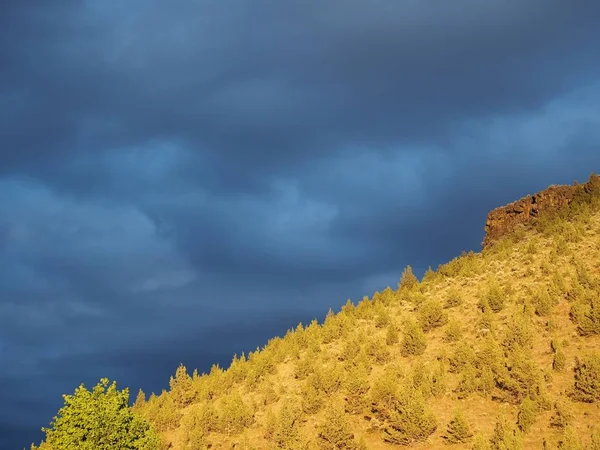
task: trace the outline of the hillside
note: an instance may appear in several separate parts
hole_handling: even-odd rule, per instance
[[[587,183],[570,187],[553,187],[491,212],[486,225],[487,234],[482,253],[465,253],[417,279],[408,265],[397,288],[388,288],[354,304],[349,300],[338,313],[330,311],[322,323],[301,324],[248,355],[235,356],[226,370],[214,365],[209,374],[189,373],[183,365],[178,368],[168,390],[148,398],[140,391],[132,408],[133,416],[145,418],[161,436],[161,447],[178,450],[235,449],[387,449],[405,445],[415,449],[534,449],[551,448],[600,450],[600,178],[592,175]],[[40,445],[42,449],[63,449],[57,441]]]

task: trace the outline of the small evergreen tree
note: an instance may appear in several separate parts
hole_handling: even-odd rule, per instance
[[[558,450],[584,450],[584,447],[575,430],[571,425],[565,427],[562,437],[558,444]]]
[[[468,423],[460,410],[457,410],[453,418],[448,424],[446,432],[445,439],[449,444],[464,443],[468,441],[473,435]]]
[[[132,407],[135,410],[140,410],[144,406],[146,402],[146,398],[145,394],[142,389],[139,389],[134,403]]]
[[[317,448],[324,450],[356,450],[358,447],[356,442],[349,422],[344,412],[343,408],[334,403],[330,403],[324,413],[323,420],[317,425]]]
[[[499,285],[494,281],[489,281],[488,284],[487,290],[484,295],[485,302],[490,307],[492,311],[496,313],[501,311],[504,307],[504,301],[505,295]]]
[[[460,323],[455,319],[451,319],[446,327],[443,340],[446,342],[456,342],[460,340],[462,336],[462,328]]]
[[[462,294],[457,288],[453,287],[448,290],[445,305],[446,308],[452,308],[461,305],[463,301]]]
[[[425,335],[419,324],[413,320],[408,320],[405,326],[405,332],[403,340],[401,344],[401,356],[418,355],[424,354],[427,344]]]
[[[491,450],[492,448],[490,442],[485,436],[480,433],[477,433],[473,441],[473,446],[470,448],[473,450]]]
[[[396,327],[393,323],[390,323],[387,328],[386,335],[386,344],[389,345],[393,345],[398,343],[399,341],[399,335],[398,331]]]
[[[176,406],[182,408],[189,405],[193,401],[195,393],[194,392],[192,382],[192,378],[188,375],[186,367],[182,364],[180,364],[176,371],[175,377],[171,376],[170,379],[170,393]]]
[[[427,332],[435,328],[445,325],[448,321],[448,314],[443,309],[442,305],[437,300],[428,300],[419,307],[417,314],[417,318],[424,332]]]
[[[287,450],[301,450],[304,446],[300,430],[300,424],[301,412],[290,399],[285,400],[278,414],[277,421],[273,435],[273,441],[278,449]]]
[[[504,417],[500,417],[497,421],[495,425],[494,431],[490,440],[492,450],[521,450],[523,447],[523,443],[522,438],[518,430],[509,425]]]
[[[593,354],[581,360],[578,357],[575,362],[574,373],[574,398],[580,401],[590,403],[600,401],[600,354]]]
[[[219,417],[219,427],[220,431],[229,436],[233,434],[240,434],[244,429],[252,424],[254,420],[254,409],[245,403],[238,391],[234,391],[234,392],[224,397],[222,402],[218,417]]]
[[[573,416],[572,410],[566,402],[562,401],[557,401],[554,405],[554,413],[550,420],[550,426],[557,428],[565,428],[571,424]]]
[[[600,334],[600,295],[596,293],[593,297],[590,298],[587,305],[582,309],[581,317],[579,321],[577,330],[579,334],[583,336],[587,336]]]
[[[323,401],[321,396],[315,387],[312,383],[308,383],[303,386],[301,393],[301,407],[303,412],[308,415],[316,414],[321,408],[323,404]]]
[[[526,397],[522,402],[519,408],[517,418],[517,425],[520,430],[524,433],[528,433],[532,426],[535,422],[538,411],[538,407],[536,403],[530,397]]]
[[[417,278],[414,274],[410,265],[408,265],[404,270],[401,276],[400,281],[398,285],[399,290],[412,290],[419,283]]]
[[[367,405],[367,394],[369,390],[369,380],[367,370],[362,365],[353,367],[348,371],[344,381],[343,390],[346,403],[346,411],[350,413],[360,413]]]
[[[421,391],[413,388],[409,385],[404,385],[395,396],[387,416],[383,430],[383,437],[384,441],[392,444],[403,445],[407,445],[427,439],[437,429],[437,422],[435,416],[431,410],[427,407],[422,395]]]
[[[566,365],[566,357],[564,351],[559,347],[556,351],[553,358],[552,367],[554,371],[559,372],[563,371]]]

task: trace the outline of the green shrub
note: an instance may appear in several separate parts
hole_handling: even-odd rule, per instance
[[[485,436],[480,433],[477,433],[473,441],[473,445],[470,450],[490,450],[492,449],[491,444],[489,440],[485,438]]]
[[[518,410],[517,419],[517,425],[520,430],[524,433],[528,433],[532,426],[535,422],[538,412],[538,404],[529,397],[526,397],[521,403]]]
[[[500,312],[504,308],[505,298],[505,294],[498,283],[494,281],[488,281],[487,289],[483,295],[480,299],[480,308],[485,311],[486,304],[494,313]]]
[[[519,430],[507,423],[505,419],[502,417],[497,420],[491,439],[490,440],[491,448],[494,450],[523,450],[523,440]]]
[[[117,390],[115,382],[109,384],[109,379],[104,378],[89,392],[82,383],[72,395],[63,395],[64,405],[51,422],[51,427],[42,429],[46,436],[45,443],[42,443],[42,449],[46,446],[54,450],[61,450],[78,449],[85,450],[142,449],[154,450],[158,448],[160,440],[158,434],[153,431],[148,423],[138,414],[133,412],[128,404],[129,398],[129,392],[127,388],[121,391]]]
[[[451,444],[464,443],[470,440],[473,435],[468,423],[460,410],[457,410],[454,415],[451,421],[448,423],[446,433],[444,437],[447,443]]]
[[[476,359],[476,355],[471,345],[465,341],[460,341],[457,345],[452,355],[449,360],[450,368],[450,372],[456,373],[460,373],[466,366],[475,364]]]
[[[550,314],[555,304],[547,290],[544,289],[534,295],[533,302],[535,309],[535,314],[539,316],[546,316]]]
[[[428,300],[420,306],[417,312],[417,318],[424,332],[427,332],[435,328],[445,325],[448,321],[448,316],[439,302],[435,300]]]
[[[583,444],[577,435],[575,429],[571,426],[566,426],[564,430],[563,435],[561,439],[558,444],[558,450],[584,450],[585,448]]]
[[[386,335],[386,344],[389,345],[393,345],[398,343],[399,341],[399,335],[398,331],[396,327],[393,323],[390,323],[387,328]]]
[[[462,327],[459,321],[455,319],[451,319],[448,323],[445,330],[443,338],[445,342],[454,342],[459,341],[462,337]]]
[[[578,321],[578,326],[577,330],[580,335],[585,336],[596,335],[600,334],[600,294],[594,293],[593,297],[589,299],[589,303],[583,308],[581,316]]]
[[[425,335],[419,324],[413,320],[408,320],[405,325],[404,333],[404,337],[401,344],[401,356],[418,355],[424,354],[427,344]]]
[[[578,357],[575,362],[574,373],[574,390],[573,395],[576,400],[591,403],[600,401],[600,354],[593,354],[581,360]]]
[[[550,419],[550,426],[557,428],[565,428],[571,424],[573,417],[573,413],[571,407],[563,400],[555,402],[554,407],[554,412]]]
[[[389,411],[383,427],[383,439],[385,442],[397,445],[408,445],[425,440],[434,433],[437,427],[437,422],[434,414],[427,406],[420,390],[415,389],[405,384],[396,395]]]
[[[358,450],[358,445],[353,434],[352,429],[347,417],[344,413],[343,409],[335,404],[329,404],[325,411],[323,419],[316,427],[317,435],[317,448],[323,450],[337,450],[341,449],[348,450]]]
[[[454,307],[459,306],[463,303],[463,298],[461,292],[456,288],[453,287],[448,290],[445,305],[446,308],[450,308]]]
[[[367,396],[369,389],[369,384],[368,371],[363,366],[354,366],[347,372],[343,382],[343,392],[346,403],[346,412],[351,413],[360,413],[367,405]]]
[[[566,357],[564,352],[562,348],[558,348],[554,355],[552,365],[553,370],[557,372],[559,372],[563,371],[566,365]]]
[[[227,435],[238,434],[242,432],[247,427],[251,425],[254,421],[254,412],[253,408],[244,402],[239,392],[236,391],[224,397],[220,405],[218,417],[219,419],[219,431]]]
[[[398,285],[399,290],[410,290],[417,286],[419,283],[417,278],[414,274],[410,265],[408,265],[404,270],[401,276],[400,281]]]

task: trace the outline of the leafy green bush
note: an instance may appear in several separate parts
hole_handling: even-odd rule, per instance
[[[82,383],[75,391],[73,395],[63,395],[64,405],[53,419],[50,428],[42,428],[46,436],[45,444],[53,450],[69,450],[73,449],[88,450],[112,450],[116,448],[127,450],[153,450],[158,448],[160,440],[158,434],[153,431],[148,423],[138,414],[133,412],[129,407],[129,392],[127,388],[121,391],[117,390],[116,383],[109,384],[109,379],[102,378],[98,384],[89,392]]]

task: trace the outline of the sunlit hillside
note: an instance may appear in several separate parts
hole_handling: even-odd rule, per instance
[[[160,439],[139,439],[126,448],[219,449],[385,449],[406,446],[416,449],[600,449],[600,180],[590,176],[588,184],[578,186],[573,202],[557,212],[548,212],[498,238],[479,253],[465,253],[417,280],[408,266],[396,285],[355,303],[349,302],[338,312],[329,311],[324,320],[299,325],[282,337],[276,337],[255,352],[234,357],[229,368],[213,367],[209,374],[199,374],[180,366],[165,391],[157,395],[138,394],[128,420],[147,421]],[[67,449],[65,437],[71,411],[66,405],[41,449]],[[107,394],[110,389],[106,383],[80,402],[85,406]]]

